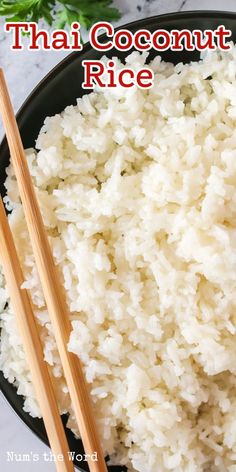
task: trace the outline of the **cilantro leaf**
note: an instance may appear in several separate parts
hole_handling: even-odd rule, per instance
[[[112,0],[22,0],[18,1],[12,0],[0,0],[0,16],[4,16],[7,20],[16,21],[33,21],[38,22],[41,18],[48,24],[59,28],[63,28],[67,25],[70,26],[74,21],[78,21],[83,26],[87,29],[91,27],[93,23],[103,20],[106,21],[110,21],[119,19],[121,15],[117,8],[111,7]]]

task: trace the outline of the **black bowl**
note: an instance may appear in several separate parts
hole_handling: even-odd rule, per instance
[[[60,63],[44,78],[27,99],[17,116],[19,126],[23,142],[25,148],[34,146],[37,136],[46,116],[50,116],[62,111],[67,105],[76,103],[76,98],[81,96],[85,93],[81,86],[83,79],[83,69],[81,64],[84,59],[100,59],[103,54],[92,49],[88,42],[81,53],[74,52]],[[232,40],[236,43],[236,13],[208,11],[173,13],[154,17],[130,23],[124,27],[134,32],[142,27],[152,31],[159,28],[170,30],[174,28],[181,29],[214,29],[223,24],[228,29],[232,30]],[[47,437],[42,420],[32,418],[22,409],[23,397],[16,395],[16,389],[3,376],[0,371],[0,386],[4,395],[17,414],[34,433],[48,445]],[[167,51],[160,53],[164,60],[175,63],[182,62],[187,62],[199,60],[199,51],[184,51],[179,52]],[[0,194],[5,195],[4,183],[5,177],[5,169],[9,162],[9,153],[5,138],[0,147]],[[67,429],[66,432],[71,450],[79,454],[83,453],[82,445],[80,440],[76,440],[72,432]],[[110,50],[106,56],[116,55],[123,59],[128,54]],[[87,462],[78,462],[77,466],[80,471],[88,471]],[[119,467],[109,467],[109,471],[120,472],[126,469]],[[148,57],[152,58],[157,54],[153,50]],[[66,423],[66,416],[62,420]]]

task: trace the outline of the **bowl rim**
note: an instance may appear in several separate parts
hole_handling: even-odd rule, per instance
[[[199,18],[208,18],[210,14],[211,18],[219,18],[223,20],[226,19],[236,19],[236,12],[216,10],[192,10],[188,11],[185,11],[165,13],[160,15],[155,15],[141,19],[131,21],[131,22],[120,25],[114,28],[114,32],[124,28],[129,29],[136,25],[141,27],[146,25],[155,21],[161,22],[167,19],[183,18],[188,19]],[[20,120],[26,108],[34,97],[45,87],[47,83],[69,64],[73,62],[81,53],[82,55],[93,48],[88,40],[83,46],[82,51],[74,51],[70,53],[52,68],[37,84],[23,102],[16,114],[17,120]],[[0,145],[0,153],[1,151],[2,145],[5,140],[5,133]],[[105,38],[105,34],[101,34],[100,38]]]
[[[223,24],[224,19],[232,19],[236,20],[236,12],[224,10],[198,10],[176,11],[152,16],[139,19],[114,27],[114,32],[124,28],[128,29],[138,25],[141,29],[144,25],[147,29],[151,23],[156,22],[160,24],[167,19],[171,20],[177,18],[183,19],[206,18],[221,19]],[[93,48],[88,40],[83,46],[82,51],[74,51],[70,53],[53,67],[37,84],[23,102],[16,114],[17,121],[20,121],[23,116],[26,109],[37,95],[47,84],[52,79],[62,70],[68,65],[78,58],[79,55],[87,52]],[[46,445],[50,447],[47,438],[40,433],[37,428],[28,423],[23,416],[21,410],[17,409],[12,398],[12,393],[7,392],[5,385],[9,384],[9,385],[14,386],[14,384],[10,384],[1,371],[0,374],[0,392],[3,398],[19,419],[30,431]],[[0,154],[5,146],[7,146],[5,133],[0,144]],[[75,468],[81,472],[85,472],[76,464],[74,464]],[[100,38],[105,38],[105,34],[101,34]]]

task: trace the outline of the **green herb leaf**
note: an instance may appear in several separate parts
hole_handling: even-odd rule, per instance
[[[113,21],[120,18],[120,12],[115,8],[110,6],[113,0],[29,0],[22,0],[18,1],[10,0],[0,0],[0,15],[11,21],[33,21],[38,22],[41,18],[49,25],[54,25],[58,28],[63,28],[67,25],[69,26],[75,21],[80,22],[82,26],[88,29],[96,22],[101,20],[108,21]]]

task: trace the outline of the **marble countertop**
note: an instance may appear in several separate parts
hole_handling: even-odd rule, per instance
[[[32,434],[11,409],[2,396],[0,396],[0,409],[1,413],[0,432],[0,469],[6,472],[30,472],[34,471],[39,472],[50,472],[55,470],[54,463],[43,460],[43,453],[49,451],[43,443]],[[4,68],[9,86],[15,110],[17,111],[31,91],[44,76],[61,60],[68,54],[64,52],[44,51],[30,52],[26,50],[19,52],[14,52],[10,51],[10,35],[6,35],[3,30],[3,21],[0,19],[0,66]],[[134,20],[158,14],[176,11],[203,9],[208,10],[215,10],[236,11],[236,0],[188,0],[114,0],[114,4],[120,9],[123,15],[121,20],[116,24],[124,24]],[[11,451],[17,454],[30,453],[38,453],[41,460],[37,462],[11,461],[7,461],[7,451]],[[0,137],[2,133],[2,129],[0,124]]]

